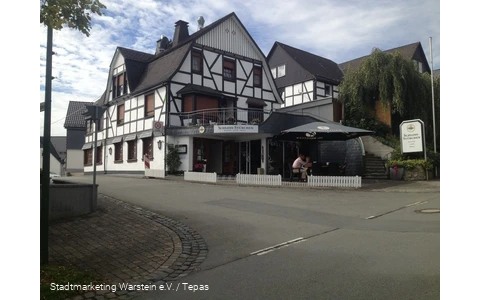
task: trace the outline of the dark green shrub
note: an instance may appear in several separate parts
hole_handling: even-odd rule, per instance
[[[166,163],[168,168],[168,172],[171,174],[175,174],[178,170],[181,164],[181,162],[178,149],[175,145],[171,144],[168,144],[168,152],[166,156]]]

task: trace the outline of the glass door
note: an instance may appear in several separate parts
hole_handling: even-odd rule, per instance
[[[251,174],[251,167],[250,158],[251,148],[250,141],[245,141],[247,142],[238,142],[238,155],[239,157],[238,162],[237,173],[244,174]]]

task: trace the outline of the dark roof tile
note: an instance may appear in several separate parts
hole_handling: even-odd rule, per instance
[[[281,47],[294,59],[306,70],[316,77],[335,84],[339,84],[343,78],[343,72],[339,68],[337,64],[331,60],[325,58],[290,46],[279,42],[276,42],[277,45]]]
[[[61,159],[64,160],[66,156],[66,151],[67,151],[66,147],[67,147],[66,143],[66,139],[68,139],[64,136],[52,136],[51,138],[51,142],[54,146]]]
[[[227,19],[236,14],[232,13],[229,14],[198,31],[195,32],[184,39],[177,45],[162,52],[156,55],[149,54],[121,47],[118,47],[120,51],[126,60],[133,60],[140,62],[149,63],[145,67],[138,64],[132,64],[127,62],[127,73],[129,74],[134,73],[138,78],[129,77],[132,82],[131,90],[131,94],[137,94],[154,87],[170,79],[170,78],[180,66],[190,47],[193,41],[205,34]],[[109,101],[104,100],[104,103]]]
[[[161,83],[166,81],[174,74],[186,55],[190,47],[190,43],[187,43],[178,48],[174,51],[169,52],[161,56],[149,63],[146,67],[142,77],[134,91],[131,91],[132,94],[142,92]]]
[[[404,57],[408,59],[412,59],[416,51],[420,44],[420,42],[415,42],[417,43],[414,43],[398,47],[386,50],[384,50],[384,52],[389,53],[393,53],[397,51]],[[370,56],[371,55],[367,55],[339,64],[340,69],[345,73],[348,69],[352,69],[353,70],[358,68],[361,64],[364,59]]]
[[[59,155],[51,140],[50,143],[50,152],[58,161],[62,163],[63,161]],[[44,142],[44,138],[42,135],[40,138],[40,148],[43,149]],[[52,140],[52,137],[51,138]]]
[[[86,128],[85,119],[85,117],[81,114],[86,111],[85,104],[92,104],[92,102],[91,102],[70,101],[69,104],[67,111],[67,114],[65,119],[64,128]]]
[[[141,62],[147,62],[155,58],[155,55],[147,53],[142,52],[135,50],[122,47],[117,47],[124,58],[124,59],[128,59]]]

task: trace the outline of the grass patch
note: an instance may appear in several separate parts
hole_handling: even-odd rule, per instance
[[[89,285],[90,283],[97,284],[106,283],[100,279],[99,276],[92,272],[88,272],[80,271],[72,267],[68,267],[55,265],[46,265],[41,267],[40,272],[40,300],[63,300],[66,298],[84,294],[90,291],[75,290],[71,291],[61,290],[51,290],[51,283],[60,284],[60,285],[71,284]]]

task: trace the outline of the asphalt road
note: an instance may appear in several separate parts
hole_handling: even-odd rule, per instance
[[[154,291],[140,295],[137,299],[367,299],[440,299],[440,214],[422,214],[414,211],[424,208],[440,208],[440,190],[416,186],[412,189],[378,188],[373,187],[368,190],[319,190],[283,188],[245,187],[188,183],[173,181],[106,176],[98,176],[99,192],[141,206],[185,223],[198,231],[204,238],[209,248],[208,256],[200,270],[186,277],[180,282],[174,282],[169,291]],[[91,182],[91,176],[68,178],[77,181]],[[208,291],[192,290],[201,286],[208,285]]]

